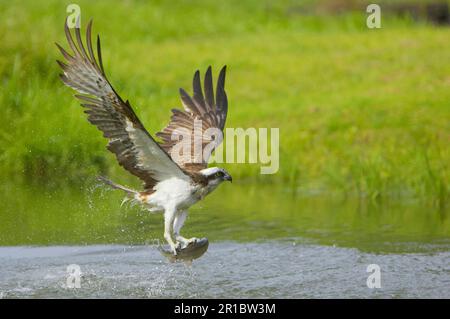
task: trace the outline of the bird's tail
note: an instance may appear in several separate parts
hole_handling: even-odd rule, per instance
[[[134,198],[137,193],[138,195],[138,192],[134,190],[130,189],[126,187],[113,182],[110,180],[102,176],[99,176],[98,175],[97,180],[102,182],[108,185],[114,189],[119,189],[126,192],[129,198]]]

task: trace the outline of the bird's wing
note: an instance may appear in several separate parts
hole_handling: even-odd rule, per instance
[[[100,44],[100,39],[97,35],[97,50],[98,62],[95,56],[92,46],[91,35],[92,19],[87,26],[86,39],[87,51],[83,44],[79,28],[75,28],[76,43],[73,38],[66,21],[65,28],[66,37],[71,50],[71,55],[60,46],[56,44],[67,61],[66,63],[57,60],[63,71],[60,77],[65,84],[82,94],[74,95],[79,99],[87,114],[89,122],[95,125],[109,141],[107,148],[115,154],[120,165],[143,181],[146,189],[151,188],[159,181],[173,177],[187,179],[189,178],[185,173],[158,144],[147,131],[133,110],[128,101],[124,102],[114,89],[106,77],[102,63]]]
[[[170,123],[161,131],[155,134],[162,139],[161,145],[166,152],[170,154],[172,158],[179,166],[188,171],[193,172],[206,168],[210,156],[214,149],[223,141],[223,131],[227,115],[228,105],[227,96],[224,88],[225,82],[226,66],[224,66],[220,72],[217,82],[215,97],[214,94],[213,83],[211,71],[211,67],[208,67],[204,80],[204,87],[202,91],[199,70],[195,72],[193,80],[193,97],[189,96],[184,89],[180,89],[181,100],[185,110],[173,109]],[[183,132],[190,132],[191,138],[191,148],[189,156],[177,156],[180,154],[173,154],[174,147],[182,138]],[[220,136],[209,134],[204,134],[207,129],[209,133],[214,127]],[[197,148],[201,148],[200,151],[195,151],[195,141],[199,141]]]

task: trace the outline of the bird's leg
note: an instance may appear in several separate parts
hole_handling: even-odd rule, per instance
[[[177,253],[177,246],[174,242],[172,238],[172,228],[176,213],[176,209],[166,209],[164,215],[164,237],[168,243],[174,255],[178,254]]]
[[[182,248],[188,247],[187,246],[191,243],[197,241],[197,238],[193,237],[194,238],[187,239],[184,237],[180,235],[180,231],[186,219],[187,215],[187,211],[180,211],[176,216],[174,220],[174,224],[173,226],[175,238],[179,245],[180,243]]]

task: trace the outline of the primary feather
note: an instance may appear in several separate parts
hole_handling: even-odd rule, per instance
[[[70,54],[57,44],[68,63],[58,62],[62,69],[61,79],[65,84],[86,95],[74,95],[81,101],[90,122],[95,125],[109,141],[107,148],[115,154],[120,165],[143,181],[147,190],[154,187],[157,182],[172,177],[177,177],[183,179],[189,178],[181,169],[149,134],[133,110],[129,102],[124,102],[112,87],[105,74],[101,60],[100,38],[97,36],[97,50],[98,62],[93,52],[91,38],[92,21],[90,21],[87,28],[86,38],[87,52],[82,42],[79,28],[75,28],[76,44],[66,23],[65,28],[66,37],[73,54]]]
[[[208,160],[214,150],[223,141],[223,131],[227,115],[228,102],[226,93],[224,89],[225,82],[226,66],[224,66],[220,72],[216,87],[216,99],[214,95],[211,67],[208,67],[204,81],[204,95],[201,87],[199,70],[195,72],[193,80],[193,96],[191,97],[184,89],[180,89],[180,95],[184,110],[173,109],[170,123],[160,132],[155,134],[163,140],[161,145],[170,155],[175,144],[178,143],[178,135],[181,135],[180,127],[191,134],[191,153],[189,157],[177,157],[175,160],[179,166],[186,170],[193,172],[197,172],[207,167]],[[209,136],[204,134],[209,128],[216,128],[221,131],[221,136]],[[196,139],[201,142],[201,152],[194,152],[195,144]],[[205,147],[211,143],[214,143],[214,147],[209,148],[209,153],[204,154]],[[194,125],[196,120],[201,120],[201,126],[196,130]]]

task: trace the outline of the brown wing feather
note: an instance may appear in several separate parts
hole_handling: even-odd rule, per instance
[[[176,176],[182,178],[188,178],[185,173],[156,142],[147,131],[133,110],[128,101],[124,102],[109,82],[105,74],[101,57],[100,40],[97,36],[97,51],[98,63],[94,53],[91,40],[92,19],[87,26],[86,39],[87,51],[83,44],[79,28],[75,28],[76,44],[66,22],[65,27],[66,38],[73,54],[69,54],[60,45],[56,44],[68,63],[57,61],[63,71],[61,78],[64,83],[83,94],[75,95],[81,102],[88,116],[88,120],[98,128],[109,141],[107,148],[115,154],[120,165],[143,181],[146,189],[152,188],[157,181]]]
[[[156,133],[156,136],[160,137],[162,141],[160,144],[167,153],[170,154],[174,146],[178,141],[179,129],[187,129],[191,134],[191,153],[188,160],[182,157],[172,157],[180,167],[189,172],[196,172],[207,167],[208,160],[212,152],[222,141],[222,139],[215,141],[215,144],[210,153],[204,158],[196,156],[194,149],[194,139],[193,137],[195,120],[202,120],[202,125],[201,132],[202,153],[206,146],[214,141],[203,134],[208,128],[218,128],[223,133],[227,115],[228,105],[227,96],[224,88],[225,82],[226,66],[224,66],[220,72],[217,84],[215,98],[214,94],[211,67],[208,67],[204,81],[204,92],[202,91],[199,71],[195,72],[193,80],[193,97],[189,96],[184,89],[180,89],[180,95],[184,110],[173,109],[171,119],[168,125],[160,132]]]

